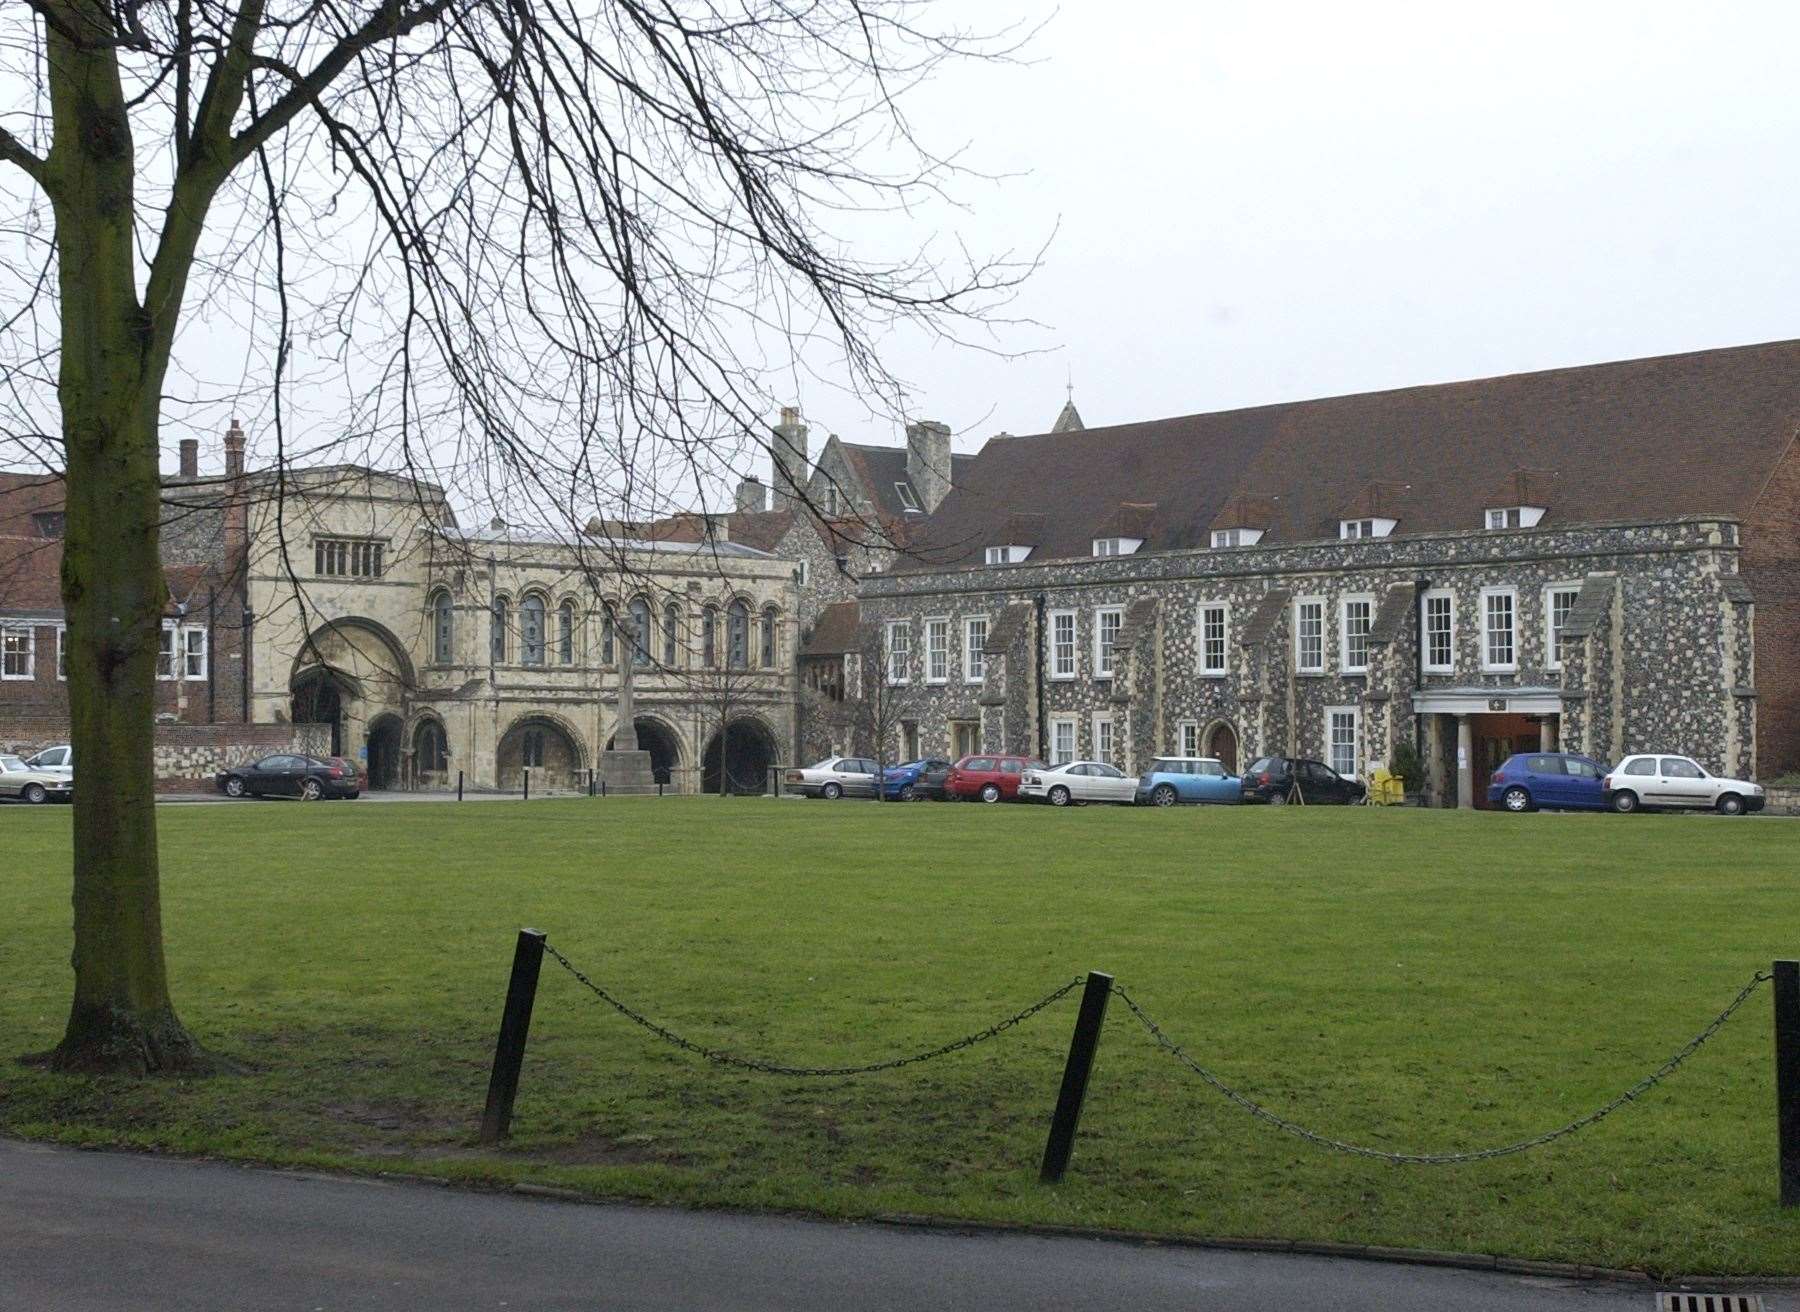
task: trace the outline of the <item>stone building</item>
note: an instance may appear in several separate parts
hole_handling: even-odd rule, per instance
[[[860,586],[862,618],[883,625],[892,676],[917,688],[916,740],[926,753],[1006,749],[1057,760],[1097,756],[1135,772],[1160,753],[1207,754],[1237,766],[1264,752],[1309,756],[1361,775],[1410,742],[1427,765],[1426,790],[1439,805],[1481,803],[1488,772],[1511,751],[1555,744],[1607,760],[1650,748],[1691,753],[1715,771],[1767,775],[1800,765],[1800,452],[1800,343],[1780,343],[1091,429],[1060,420],[1056,433],[994,439],[959,468],[955,487],[912,537],[914,552]]]

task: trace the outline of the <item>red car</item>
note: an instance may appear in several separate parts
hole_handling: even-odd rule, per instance
[[[1004,800],[1015,800],[1024,770],[1045,768],[1044,763],[1034,758],[1002,754],[964,756],[951,767],[944,784],[945,795],[950,798],[994,803]]]

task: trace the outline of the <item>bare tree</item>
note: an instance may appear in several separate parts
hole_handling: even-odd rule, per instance
[[[886,225],[941,196],[953,163],[922,148],[900,106],[947,58],[1006,55],[1011,41],[925,27],[919,0],[385,0],[26,0],[0,11],[0,164],[11,165],[0,218],[0,439],[15,457],[67,479],[62,593],[68,628],[72,737],[81,766],[74,827],[74,998],[54,1066],[98,1072],[193,1068],[205,1059],[175,1013],[164,967],[152,785],[153,672],[167,589],[159,562],[159,432],[169,413],[202,411],[226,391],[200,362],[207,333],[243,338],[248,391],[265,396],[276,475],[258,486],[280,499],[286,462],[334,453],[436,479],[505,509],[509,518],[644,520],[716,495],[742,466],[770,402],[757,380],[804,348],[828,348],[857,391],[897,416],[906,392],[881,366],[874,344],[902,325],[947,335],[990,316],[1031,260],[978,260],[929,240],[888,255],[852,249],[834,223],[876,210]],[[325,383],[344,403],[307,413]]]
[[[857,740],[875,759],[880,772],[884,772],[891,760],[892,746],[904,721],[917,717],[922,699],[920,682],[913,666],[910,642],[905,649],[895,648],[885,627],[878,623],[865,623],[859,627],[854,670],[847,670],[846,711]],[[885,801],[885,789],[877,788],[877,798]]]

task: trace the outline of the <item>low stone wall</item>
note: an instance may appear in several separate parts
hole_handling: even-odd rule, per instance
[[[1800,788],[1769,788],[1766,793],[1765,810],[1769,814],[1792,815],[1800,815]]]
[[[321,755],[329,752],[330,726],[281,724],[224,724],[202,725],[158,724],[153,757],[157,792],[168,793],[211,789],[214,772],[227,765],[272,752],[287,751]],[[46,746],[69,741],[69,726],[65,719],[11,719],[0,722],[0,750],[26,756]]]

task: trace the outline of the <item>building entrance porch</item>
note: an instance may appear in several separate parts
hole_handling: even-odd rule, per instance
[[[1426,790],[1433,806],[1487,809],[1487,787],[1494,771],[1512,754],[1525,751],[1550,751],[1558,748],[1561,707],[1560,693],[1553,689],[1453,689],[1415,692],[1413,709],[1421,718],[1426,760]]]

